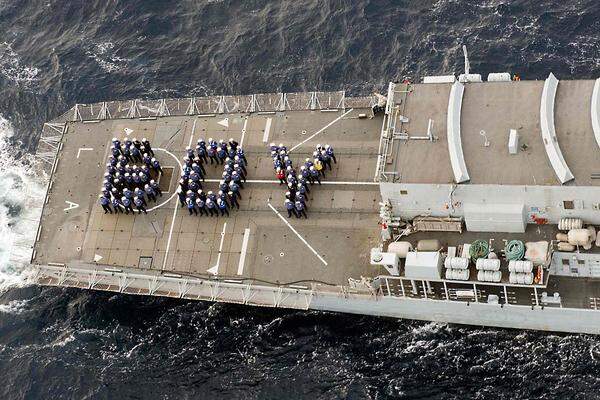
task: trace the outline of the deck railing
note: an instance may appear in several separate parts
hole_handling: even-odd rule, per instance
[[[119,101],[111,101],[88,104],[76,104],[70,111],[69,121],[77,122],[113,119],[138,118],[151,118],[169,116],[200,115],[207,115],[229,113],[268,113],[289,111],[316,110],[334,110],[352,108],[367,108],[372,106],[375,101],[373,97],[346,97],[345,91],[325,92],[315,92],[296,93],[271,93],[244,95],[215,96],[155,99],[148,100],[138,99]]]

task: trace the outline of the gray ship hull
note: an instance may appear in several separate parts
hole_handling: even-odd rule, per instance
[[[359,314],[364,314],[396,318],[490,327],[522,329],[571,333],[600,334],[600,312],[593,310],[513,305],[504,305],[481,303],[448,302],[435,300],[412,299],[408,298],[404,299],[385,297],[375,299],[367,298],[352,298],[346,299],[330,296],[319,296],[314,298],[311,304],[311,309]]]
[[[600,334],[600,310],[559,307],[528,306],[513,304],[491,304],[487,303],[388,296],[382,291],[363,292],[314,287],[310,289],[273,287],[232,280],[222,281],[171,274],[167,276],[151,271],[139,271],[131,269],[99,269],[92,265],[62,266],[37,266],[35,280],[44,285],[108,291],[129,294],[180,298],[193,300],[222,302],[265,307],[336,312],[446,323],[481,326],[572,333]]]

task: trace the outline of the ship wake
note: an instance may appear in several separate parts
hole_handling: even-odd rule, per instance
[[[18,144],[12,140],[15,132],[13,126],[7,119],[0,115],[0,294],[13,287],[19,287],[27,285],[29,272],[26,267],[30,261],[42,207],[45,189],[43,183],[34,173],[34,159],[29,155],[18,157],[17,152]]]

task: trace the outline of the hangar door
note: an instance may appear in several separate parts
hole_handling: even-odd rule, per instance
[[[527,222],[524,204],[481,204],[465,203],[464,208],[465,220],[466,226],[468,231],[483,232],[524,232],[526,227]]]

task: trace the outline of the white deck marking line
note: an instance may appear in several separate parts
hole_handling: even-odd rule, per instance
[[[81,150],[82,151],[91,151],[94,149],[92,148],[79,148],[77,154],[77,159],[81,158],[80,157]]]
[[[353,185],[360,186],[364,185],[371,186],[375,186],[379,185],[379,182],[366,181],[362,182],[361,181],[355,182],[357,181],[322,181],[322,185]],[[259,180],[261,179],[253,180],[250,179],[243,183],[252,183],[275,184],[279,184],[279,180]],[[222,181],[219,179],[206,179],[205,183],[206,182],[211,183],[216,183]]]
[[[249,240],[250,230],[249,228],[245,228],[242,244],[240,257],[238,265],[237,275],[242,275],[244,267],[248,244]]]
[[[312,246],[308,243],[282,215],[268,202],[267,204],[272,210],[296,235],[315,255],[326,267],[328,264],[318,253]]]
[[[194,119],[193,126],[192,125],[192,130],[189,142],[188,147],[191,147],[192,145],[193,140],[194,136],[195,130],[197,119]]]
[[[181,163],[177,158],[177,157],[168,151],[162,148],[155,148],[154,150],[158,151],[162,151],[173,157],[179,166],[181,173],[183,170]],[[176,192],[174,192],[170,197],[163,202],[151,208],[148,208],[147,211],[152,211],[161,207],[168,203],[176,194]],[[134,210],[135,213],[138,210]]]
[[[177,193],[178,192],[173,192],[173,194],[167,199],[161,203],[156,205],[153,207],[147,208],[146,211],[153,211],[159,208],[160,208],[169,202]],[[163,151],[175,159],[179,165],[179,169],[182,173],[183,171],[183,167],[177,158],[174,154],[162,148],[158,147],[157,147],[153,150],[159,151]],[[140,212],[137,210],[133,210],[134,215],[135,214]],[[175,210],[177,210],[177,205],[175,205]],[[121,205],[121,208],[125,209],[125,207]],[[175,219],[175,215],[173,215],[173,219]]]
[[[243,146],[244,139],[245,137],[248,120],[248,117],[245,117],[245,119],[241,134],[241,137],[239,145],[242,146]]]
[[[316,136],[321,133],[326,129],[328,128],[353,111],[353,109],[350,109],[343,114],[326,125],[306,139],[293,147],[288,151],[288,153],[295,150],[296,149]]]
[[[165,255],[163,263],[162,270],[165,270],[167,262],[172,236],[175,219],[180,205],[176,202],[174,208],[174,210],[170,228],[169,233],[167,244],[165,251]],[[176,161],[180,168],[180,171],[184,171],[183,170],[182,166],[177,157],[168,151],[164,149],[160,148],[154,148],[158,151],[163,151],[173,157]],[[151,211],[160,207],[169,202],[176,194],[175,190],[174,193],[164,202],[152,208],[146,211]]]
[[[218,252],[217,259],[215,266],[211,267],[206,271],[214,275],[217,275],[219,267],[223,244],[224,242],[225,232],[227,224],[225,221],[223,227],[221,234],[221,239]]]
[[[262,141],[265,143],[268,141],[269,136],[272,122],[272,118],[267,118],[266,121],[264,133]]]
[[[173,229],[176,216],[179,208],[177,203],[176,202],[175,206],[171,223],[167,244],[165,251],[165,254],[163,263],[162,270],[165,270],[168,258],[169,251],[172,238]]]

